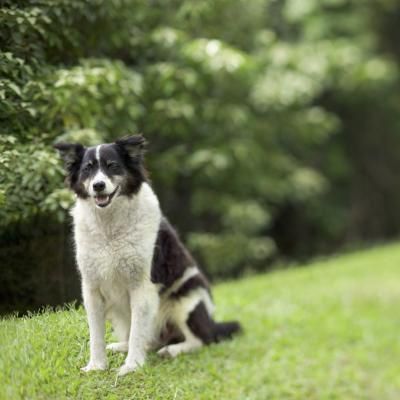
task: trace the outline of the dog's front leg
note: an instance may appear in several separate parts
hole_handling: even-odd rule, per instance
[[[130,329],[128,354],[125,361],[118,374],[121,376],[133,371],[144,364],[147,349],[154,337],[155,320],[158,310],[159,299],[156,287],[151,282],[147,282],[139,287],[132,290],[130,294],[131,318],[131,325]]]
[[[84,303],[87,314],[90,337],[90,360],[86,367],[85,367],[80,370],[87,372],[93,370],[103,370],[107,368],[107,362],[105,350],[105,326],[104,303],[99,290],[83,284],[83,293]]]

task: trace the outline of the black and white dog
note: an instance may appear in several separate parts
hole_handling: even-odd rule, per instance
[[[118,375],[123,375],[143,365],[148,348],[157,348],[160,355],[174,357],[180,354],[229,337],[241,328],[237,322],[216,323],[212,318],[213,304],[207,281],[171,226],[161,213],[158,200],[148,182],[143,164],[143,149],[145,141],[141,135],[119,139],[115,143],[86,148],[80,144],[59,143],[54,146],[60,153],[64,161],[67,173],[67,184],[76,194],[76,203],[72,211],[78,267],[81,275],[84,304],[87,312],[90,335],[90,361],[83,371],[107,369],[105,337],[105,319],[109,319],[119,341],[108,345],[107,349],[129,353]]]

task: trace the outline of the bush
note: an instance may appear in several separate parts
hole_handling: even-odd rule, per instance
[[[352,231],[357,238],[365,227],[358,229],[357,216],[349,217],[348,188],[353,184],[357,166],[365,166],[365,151],[353,157],[348,138],[360,149],[376,134],[378,127],[372,125],[374,117],[385,117],[386,140],[398,143],[390,129],[397,126],[399,76],[395,58],[381,52],[387,36],[383,29],[391,3],[344,1],[253,0],[251,4],[242,0],[172,0],[151,2],[139,0],[33,0],[28,3],[23,1],[4,1],[0,13],[0,74],[0,124],[2,135],[0,139],[0,224],[3,234],[43,217],[64,221],[73,197],[63,188],[61,165],[50,145],[61,139],[91,144],[112,140],[127,133],[143,132],[149,141],[148,166],[165,212],[177,226],[213,276],[225,276],[248,268],[265,268],[278,249],[299,255],[332,248]],[[355,204],[363,217],[373,208],[364,201],[365,188],[356,192]],[[375,106],[377,96],[386,100],[382,105]],[[357,133],[361,127],[365,128],[365,136]]]

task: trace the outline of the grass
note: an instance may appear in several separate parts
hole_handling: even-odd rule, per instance
[[[123,362],[123,354],[109,355],[110,370],[86,375],[78,370],[88,360],[88,334],[83,309],[51,312],[24,318],[7,318],[0,321],[0,399],[191,399],[400,399],[400,245],[391,245],[314,263],[306,268],[289,269],[223,284],[215,288],[218,319],[239,319],[245,327],[245,334],[232,341],[204,348],[198,352],[170,360],[159,359],[155,354],[151,354],[145,367],[133,374],[116,379],[116,368]]]

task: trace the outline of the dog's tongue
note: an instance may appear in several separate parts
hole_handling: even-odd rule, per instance
[[[107,204],[109,200],[109,196],[107,195],[98,195],[100,196],[96,196],[95,199],[96,204],[100,206],[103,206]]]

